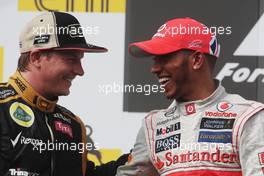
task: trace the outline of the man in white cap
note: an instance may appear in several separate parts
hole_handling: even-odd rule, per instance
[[[86,174],[87,158],[87,152],[86,135],[85,128],[82,121],[75,115],[64,107],[57,105],[58,97],[69,95],[72,82],[77,76],[82,76],[84,72],[81,62],[85,52],[107,52],[106,48],[93,45],[87,44],[83,34],[82,29],[77,19],[73,16],[67,13],[57,12],[45,12],[30,21],[20,35],[20,50],[21,54],[18,63],[17,71],[10,78],[8,83],[0,83],[0,175],[57,176],[76,176],[97,175],[97,170],[102,173],[102,168],[90,167]],[[110,168],[105,165],[103,167],[111,171],[116,169],[117,165],[111,162]]]
[[[156,75],[160,83],[165,90],[164,94],[169,99],[173,100],[172,104],[166,109],[152,111],[143,119],[142,126],[138,134],[134,148],[130,156],[127,164],[118,168],[117,176],[147,176],[145,175],[180,176],[184,175],[193,176],[258,176],[264,174],[264,133],[263,129],[264,123],[264,108],[263,104],[253,101],[249,101],[236,94],[227,94],[221,83],[213,78],[213,72],[216,61],[219,58],[220,46],[217,41],[215,34],[211,33],[209,28],[197,21],[190,18],[177,18],[167,22],[159,28],[157,32],[150,40],[130,44],[129,50],[132,55],[136,57],[152,56],[154,63],[151,68],[151,72]]]

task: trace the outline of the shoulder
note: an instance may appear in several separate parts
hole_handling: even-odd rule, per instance
[[[236,111],[241,111],[241,113],[245,113],[246,112],[259,110],[264,108],[264,104],[256,101],[250,100],[248,100],[237,94],[228,94],[223,98],[223,102],[224,101],[231,103],[233,107]]]
[[[65,116],[66,116],[71,119],[75,121],[81,125],[82,126],[84,126],[84,124],[81,119],[72,112],[66,108],[60,105],[57,105],[57,109],[58,108],[60,113],[61,113]]]
[[[57,105],[57,107],[61,112],[62,113],[65,115],[73,117],[75,117],[75,114],[73,113],[65,107],[61,106],[62,105]]]

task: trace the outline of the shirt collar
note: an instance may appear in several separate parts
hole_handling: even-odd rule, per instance
[[[10,77],[8,82],[9,82],[22,98],[28,103],[32,106],[37,108],[42,111],[47,112],[52,112],[54,109],[58,100],[52,101],[49,100],[40,95],[39,93],[35,91],[29,83],[24,79],[19,71],[16,71],[14,75]]]

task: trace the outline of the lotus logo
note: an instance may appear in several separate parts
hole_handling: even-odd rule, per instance
[[[226,102],[221,102],[217,104],[217,107],[218,111],[222,112],[226,111],[232,107],[233,107],[233,104]]]

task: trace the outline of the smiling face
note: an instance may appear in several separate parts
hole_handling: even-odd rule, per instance
[[[191,85],[191,80],[190,75],[191,77],[189,62],[191,56],[190,51],[188,51],[182,50],[171,54],[156,56],[154,58],[154,63],[152,67],[151,68],[151,72],[156,75],[158,79],[160,84],[164,87],[165,91],[165,96],[169,99],[176,99],[179,101],[184,101],[185,98],[189,92]]]
[[[67,50],[63,51],[53,51],[49,52],[46,54],[42,55],[40,76],[41,81],[44,83],[42,87],[42,92],[43,96],[48,97],[46,98],[52,99],[62,95],[68,95],[70,92],[70,87],[72,84],[73,79],[77,76],[82,76],[84,73],[81,62],[81,58],[82,59],[84,54],[80,51]]]

